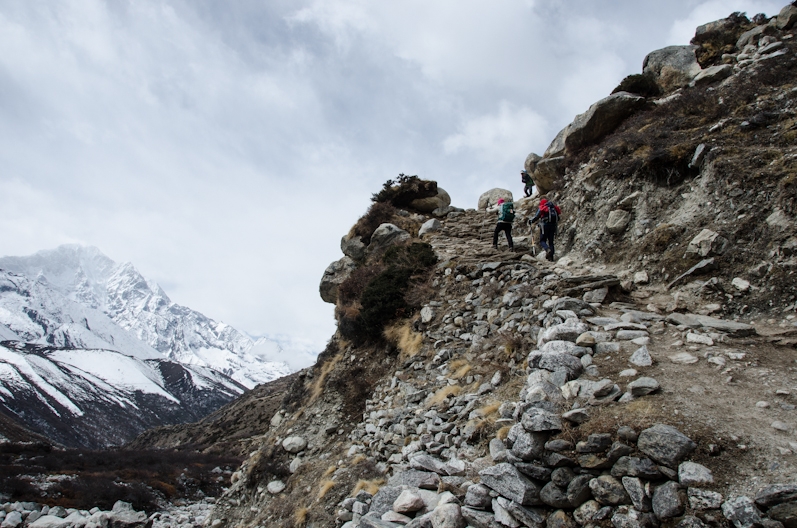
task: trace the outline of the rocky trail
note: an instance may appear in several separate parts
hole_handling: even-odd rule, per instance
[[[650,311],[657,304],[675,304],[664,286],[619,280],[622,273],[606,265],[593,266],[566,256],[553,263],[533,255],[522,236],[517,236],[515,253],[491,248],[492,227],[481,211],[454,211],[423,235],[440,259],[429,285],[433,294],[406,332],[407,342],[396,357],[381,357],[389,373],[374,385],[359,423],[339,424],[341,405],[330,393],[304,408],[298,422],[285,412],[276,415],[266,439],[273,465],[280,459],[290,466],[287,474],[264,474],[258,454],[242,467],[241,475],[214,513],[216,527],[236,517],[246,526],[292,525],[297,521],[284,510],[286,503],[302,513],[339,492],[332,519],[302,522],[318,526],[336,521],[344,526],[589,526],[611,521],[617,526],[654,526],[680,519],[692,526],[723,524],[743,511],[761,489],[786,482],[794,489],[797,367],[793,348],[773,345],[762,333],[794,327],[792,320],[736,322],[678,312]],[[345,344],[333,361],[332,371],[369,361],[362,350]],[[649,475],[632,464],[650,465]],[[255,473],[260,484],[250,489]]]

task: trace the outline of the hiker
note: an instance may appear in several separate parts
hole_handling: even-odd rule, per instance
[[[561,210],[554,202],[548,200],[546,196],[541,197],[538,210],[535,216],[528,221],[530,225],[540,220],[540,229],[541,233],[540,242],[540,246],[545,250],[547,260],[554,261],[554,240],[557,230],[557,225]]]
[[[498,212],[498,221],[494,231],[493,240],[493,248],[497,249],[497,244],[499,233],[503,230],[506,234],[509,250],[513,252],[513,242],[511,234],[512,227],[512,223],[514,219],[514,204],[510,201],[506,201],[502,198],[499,198],[496,205]]]
[[[533,192],[533,187],[534,183],[531,177],[525,169],[521,173],[521,179],[524,184],[524,191],[525,197],[530,197]]]

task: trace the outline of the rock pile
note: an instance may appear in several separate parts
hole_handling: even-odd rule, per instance
[[[117,500],[111,511],[103,511],[96,507],[88,511],[68,509],[58,506],[52,508],[46,505],[30,502],[5,503],[0,509],[0,527],[7,528],[27,527],[34,528],[112,528],[119,527],[132,528],[153,526],[153,520],[149,518],[145,512],[135,511],[130,503]]]

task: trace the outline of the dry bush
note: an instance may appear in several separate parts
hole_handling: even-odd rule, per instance
[[[411,321],[405,321],[386,327],[383,334],[386,339],[397,347],[400,353],[399,360],[404,361],[415,356],[420,352],[423,341],[423,334],[413,331]]]
[[[379,490],[384,483],[384,479],[380,479],[364,480],[362,479],[357,482],[350,495],[350,496],[354,497],[361,491],[365,491],[371,495],[375,495]]]
[[[498,339],[497,339],[499,346],[502,346],[506,355],[510,356],[516,352],[524,350],[524,339],[521,334],[508,331],[503,331],[498,333]]]
[[[481,287],[480,295],[486,296],[488,298],[495,298],[500,292],[500,286],[498,280],[494,281],[488,282]],[[468,288],[470,285],[468,282]]]
[[[427,403],[427,407],[431,407],[440,404],[448,398],[458,396],[462,391],[462,387],[458,385],[449,385],[442,388],[437,391],[431,396],[429,398]]]
[[[325,480],[321,482],[319,487],[318,500],[323,499],[330,490],[335,486],[335,482],[332,480]]]

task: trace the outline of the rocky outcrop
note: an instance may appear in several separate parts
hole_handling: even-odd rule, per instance
[[[483,211],[496,205],[498,199],[503,199],[506,201],[513,201],[513,195],[511,191],[505,189],[495,188],[485,192],[479,197],[477,207],[479,211]]]
[[[323,301],[329,303],[333,304],[337,302],[338,288],[343,281],[347,278],[356,267],[356,264],[352,258],[345,256],[343,258],[330,264],[324,272],[319,287],[320,295]]]
[[[596,102],[585,113],[577,115],[574,121],[562,130],[546,151],[544,158],[553,158],[568,152],[573,152],[598,140],[615,129],[622,121],[632,114],[644,104],[645,98],[625,92],[618,92]]]
[[[668,47],[648,53],[642,64],[642,72],[652,76],[663,90],[667,92],[689,84],[701,70],[695,55],[696,46],[666,46]]]
[[[437,195],[432,197],[415,199],[409,205],[410,208],[421,213],[431,214],[437,209],[442,209],[450,206],[451,202],[450,196],[446,191],[439,187],[437,189]]]

